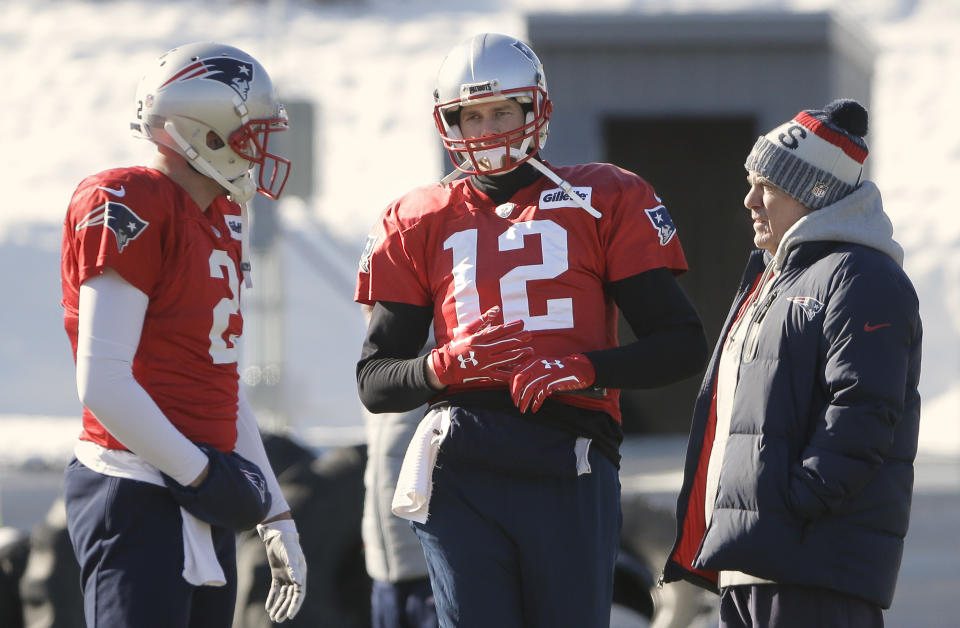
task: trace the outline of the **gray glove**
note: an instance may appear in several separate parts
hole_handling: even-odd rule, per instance
[[[293,519],[283,519],[264,524],[257,525],[258,534],[264,543],[272,577],[271,587],[264,606],[271,621],[277,623],[293,618],[299,611],[306,593],[306,577],[307,567],[305,557],[299,543],[299,536]]]

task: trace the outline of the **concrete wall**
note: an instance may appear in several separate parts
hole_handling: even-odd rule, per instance
[[[760,133],[792,117],[799,109],[820,107],[836,97],[856,98],[869,108],[874,50],[863,31],[827,13],[796,14],[774,13],[657,15],[629,14],[560,14],[539,13],[528,15],[528,40],[544,64],[549,90],[556,107],[545,156],[559,164],[605,159],[601,130],[602,120],[607,115],[666,116],[754,116]]]

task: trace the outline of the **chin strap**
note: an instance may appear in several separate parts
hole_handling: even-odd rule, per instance
[[[528,162],[555,183],[569,196],[572,201],[592,216],[598,219],[603,215],[577,194],[570,183],[560,177],[541,162],[535,158],[531,157]]]
[[[205,159],[182,137],[171,122],[167,121],[164,125],[164,129],[193,167],[202,173],[218,182],[229,194],[234,201],[241,205],[251,200],[257,191],[257,186],[251,178],[249,171],[237,179],[229,180]]]
[[[251,226],[249,219],[250,213],[246,202],[239,203],[241,210],[241,220],[242,224],[241,229],[241,258],[240,269],[243,275],[244,285],[247,289],[252,288],[252,267],[249,258],[249,245]]]
[[[595,218],[600,219],[603,215],[586,201],[574,190],[572,185],[551,170],[544,164],[535,158],[531,157],[526,160],[529,163],[561,188],[573,202]],[[456,169],[447,175],[439,182],[444,185],[460,177],[464,173],[461,168],[465,162],[463,162]],[[524,154],[517,149],[511,149],[511,155],[518,159],[523,158]]]
[[[445,185],[461,177],[465,172],[458,166],[457,168],[445,176],[440,180],[440,185]]]
[[[572,185],[563,179],[534,157],[530,157],[526,160],[535,168],[560,187],[570,198],[573,202],[595,218],[600,219],[603,215],[575,192]],[[471,160],[469,156],[456,166],[455,170],[443,177],[440,181],[440,185],[445,185],[465,174],[464,166]],[[518,148],[510,148],[510,154],[512,158],[519,161],[527,156],[527,151],[532,137],[526,137]],[[449,131],[450,138],[461,139],[462,135],[458,125],[451,125]],[[496,157],[490,153],[499,152],[499,149],[492,149],[485,151],[475,151],[475,155],[489,159]],[[526,125],[533,121],[533,112],[528,112],[526,116]]]
[[[173,124],[168,121],[164,124],[164,129],[177,145],[195,169],[218,182],[228,193],[232,200],[241,206],[242,229],[241,236],[241,262],[240,267],[246,288],[252,288],[252,278],[251,265],[249,261],[249,235],[251,226],[249,219],[248,203],[257,192],[257,186],[251,178],[249,171],[240,177],[232,181],[227,179],[195,150],[178,132]]]

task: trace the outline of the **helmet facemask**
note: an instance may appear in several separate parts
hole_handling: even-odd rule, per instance
[[[284,132],[289,128],[285,111],[281,105],[278,118],[249,121],[232,133],[229,139],[229,147],[241,157],[249,162],[251,167],[257,164],[257,191],[271,199],[278,199],[289,176],[290,160],[270,152],[269,147],[271,133]]]
[[[473,99],[464,99],[438,104],[435,109],[435,119],[445,149],[458,170],[467,174],[493,175],[506,172],[527,161],[543,147],[552,106],[544,91],[538,88],[520,88],[501,92],[495,98],[486,95]],[[523,126],[503,133],[472,138],[464,138],[459,123],[459,116],[463,107],[510,98],[516,100],[525,112]],[[472,86],[464,85],[464,92]]]

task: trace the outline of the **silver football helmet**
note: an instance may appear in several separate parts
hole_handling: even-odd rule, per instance
[[[525,162],[545,145],[552,106],[548,96],[545,76],[541,62],[529,46],[516,38],[496,33],[481,33],[459,44],[448,53],[439,70],[434,95],[434,118],[444,146],[457,169],[464,174],[495,174],[508,171]],[[525,110],[524,126],[507,133],[468,139],[463,138],[459,124],[460,109],[464,106],[507,99],[513,97]]]
[[[284,108],[278,101],[270,78],[261,64],[248,54],[234,47],[212,42],[184,44],[160,56],[140,81],[136,95],[136,112],[130,128],[136,136],[167,146],[183,156],[196,170],[220,183],[235,201],[245,204],[257,192],[274,199],[281,194],[290,170],[290,160],[270,152],[269,143],[271,134],[287,130],[287,118]],[[257,182],[250,175],[254,165],[260,166]]]

